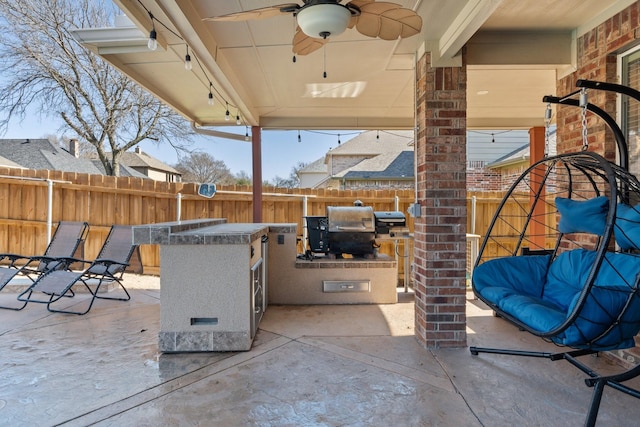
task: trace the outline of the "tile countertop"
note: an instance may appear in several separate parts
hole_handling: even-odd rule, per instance
[[[297,224],[241,223],[227,223],[225,219],[206,219],[139,225],[133,227],[134,234],[133,243],[138,244],[184,245],[213,244],[249,244],[263,235],[271,231],[286,233],[296,232]]]

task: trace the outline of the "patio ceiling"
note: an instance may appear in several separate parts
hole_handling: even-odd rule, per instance
[[[87,46],[142,85],[198,126],[235,125],[235,116],[240,115],[243,124],[270,129],[408,129],[415,127],[415,61],[426,51],[432,52],[432,65],[460,65],[460,49],[467,45],[468,83],[468,128],[524,128],[544,125],[542,96],[555,93],[556,76],[572,71],[576,60],[576,38],[634,1],[579,0],[390,0],[418,13],[424,19],[420,35],[395,41],[368,38],[351,29],[333,39],[322,49],[292,61],[291,45],[295,22],[289,14],[261,20],[240,22],[210,22],[204,18],[280,4],[283,0],[114,0],[135,26],[77,31],[77,36]],[[160,48],[151,52],[146,46],[151,23],[148,11],[153,14]],[[183,63],[187,47],[195,63],[192,71],[185,71]],[[217,103],[212,107],[207,102],[211,81]],[[224,121],[228,103],[232,121]]]

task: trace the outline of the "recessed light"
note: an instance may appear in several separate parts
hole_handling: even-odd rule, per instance
[[[489,91],[487,90],[479,90],[477,93],[477,95],[485,95],[489,93]]]

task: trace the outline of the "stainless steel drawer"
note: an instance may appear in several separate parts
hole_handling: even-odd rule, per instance
[[[355,281],[323,281],[323,292],[327,293],[332,292],[370,292],[370,280],[363,280],[359,281],[357,280]]]

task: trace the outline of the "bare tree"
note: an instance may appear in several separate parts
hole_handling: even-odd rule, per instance
[[[193,134],[185,120],[128,78],[80,45],[70,31],[75,28],[109,27],[116,12],[112,2],[104,0],[0,0],[0,110],[6,113],[0,117],[0,133],[6,132],[9,121],[13,118],[24,119],[30,107],[39,110],[43,116],[62,120],[61,130],[74,132],[77,139],[92,144],[108,175],[119,175],[119,163],[122,153],[146,139],[159,143],[168,142],[178,149],[190,141]]]
[[[238,185],[252,185],[252,177],[246,171],[242,170],[236,174],[234,178],[235,180],[235,184]]]
[[[234,184],[234,179],[233,174],[223,161],[217,160],[208,153],[194,152],[188,156],[182,157],[174,167],[182,173],[182,180],[186,182],[211,183],[222,184]]]
[[[268,184],[275,187],[286,188],[298,188],[300,184],[299,171],[308,165],[307,163],[299,161],[292,168],[290,174],[288,178],[284,178],[277,175]]]

